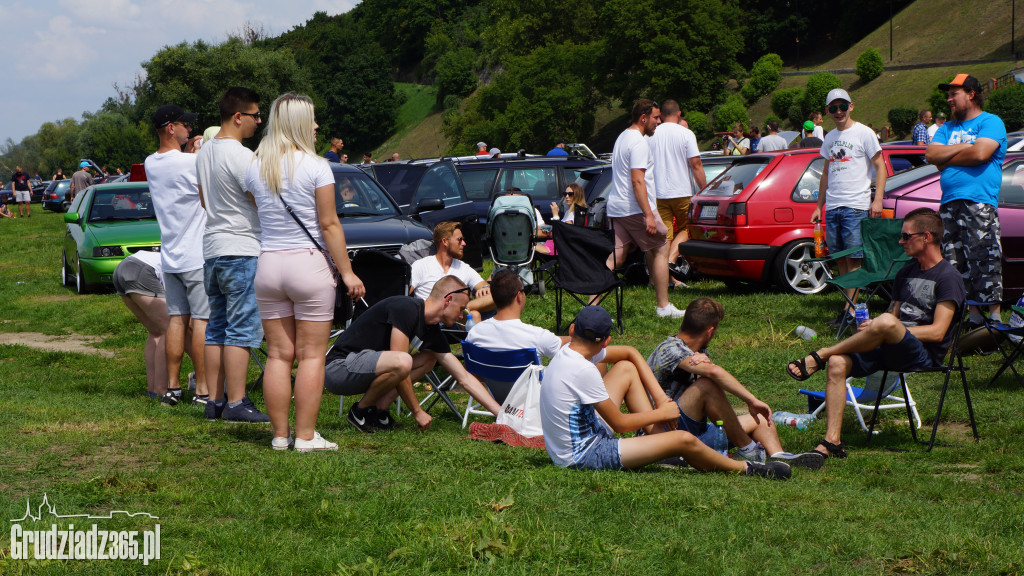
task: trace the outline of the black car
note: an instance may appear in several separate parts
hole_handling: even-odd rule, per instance
[[[474,204],[477,215],[482,226],[486,225],[491,199],[514,186],[529,195],[545,220],[550,220],[551,214],[550,202],[560,200],[567,185],[575,181],[584,170],[599,166],[611,166],[607,162],[579,156],[550,157],[546,156],[522,156],[513,158],[489,159],[456,159],[455,164],[469,198]]]
[[[445,221],[460,222],[467,242],[463,260],[478,270],[482,270],[483,256],[481,241],[481,229],[473,203],[468,198],[459,175],[450,159],[432,159],[411,161],[387,162],[358,166],[332,164],[332,167],[341,166],[371,174],[397,202],[403,214],[419,221],[432,230],[437,223]]]
[[[31,202],[40,202],[43,197],[43,192],[50,181],[46,181],[40,184],[35,181],[30,181],[31,197]],[[6,204],[16,204],[14,193],[12,190],[13,183],[8,181],[0,192],[0,201]]]
[[[406,214],[378,182],[365,172],[351,165],[330,163],[335,180],[335,194],[336,209],[344,231],[347,246],[351,256],[361,249],[374,248],[396,256],[403,245],[421,239],[432,239],[432,233],[427,226]]]
[[[42,208],[56,212],[66,212],[71,200],[70,195],[70,179],[51,181],[43,193],[42,202]]]

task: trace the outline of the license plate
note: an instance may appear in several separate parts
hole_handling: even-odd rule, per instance
[[[701,220],[710,219],[717,219],[718,204],[714,204],[712,205],[702,205],[701,208],[699,217]]]

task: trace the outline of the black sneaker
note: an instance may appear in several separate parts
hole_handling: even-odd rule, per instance
[[[376,428],[382,430],[390,430],[396,428],[398,425],[396,421],[392,417],[389,411],[373,407],[373,413],[370,418],[370,423]]]
[[[372,433],[377,429],[376,422],[376,407],[360,408],[357,404],[353,404],[348,413],[348,421],[359,430],[365,433]]]
[[[791,478],[791,470],[789,465],[783,462],[777,461],[771,461],[764,464],[748,461],[744,474],[748,476],[757,476],[777,480],[785,480]]]
[[[212,401],[208,401],[204,408],[204,417],[209,421],[213,421],[221,419],[227,403],[222,403],[219,405]]]
[[[182,398],[182,394],[180,388],[176,389],[168,389],[165,393],[160,399],[161,403],[162,403],[168,406],[175,406],[180,402]]]
[[[196,406],[205,406],[209,401],[209,395],[194,395],[192,399],[192,404]]]
[[[241,401],[240,405],[233,407],[226,404],[222,414],[223,420],[236,423],[267,423],[271,421],[268,416],[255,407],[254,403],[246,396]]]

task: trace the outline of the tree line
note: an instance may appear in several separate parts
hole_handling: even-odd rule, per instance
[[[35,135],[3,145],[3,159],[46,174],[74,167],[80,158],[91,158],[102,165],[128,167],[156,149],[156,138],[148,120],[158,105],[173,102],[199,114],[196,130],[218,124],[216,102],[226,86],[243,85],[260,92],[263,109],[282,92],[295,91],[311,95],[317,107],[318,141],[324,149],[330,136],[344,137],[347,152],[371,151],[391,136],[401,99],[395,80],[435,85],[450,153],[469,153],[477,140],[499,143],[506,149],[546,150],[554,140],[584,141],[594,132],[597,111],[602,105],[628,103],[640,97],[674,98],[696,117],[716,109],[731,109],[769,93],[779,82],[764,81],[783,62],[797,57],[797,39],[803,39],[804,58],[811,51],[838,53],[888,18],[889,0],[863,0],[854,6],[779,0],[593,0],[579,4],[552,0],[365,0],[348,13],[332,16],[316,12],[307,22],[273,38],[248,24],[220,45],[201,41],[164,47],[142,64],[143,71],[133,84],[117,88],[97,111],[84,113],[81,122],[70,118],[43,124]],[[728,85],[735,78],[745,89],[740,95]],[[899,0],[897,10],[912,1]]]

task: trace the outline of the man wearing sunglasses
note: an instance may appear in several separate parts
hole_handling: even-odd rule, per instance
[[[997,302],[1002,299],[1002,260],[998,203],[1002,179],[1002,163],[1006,153],[1007,143],[1005,125],[999,117],[982,111],[984,103],[981,84],[975,77],[960,73],[949,83],[940,84],[939,89],[947,91],[952,118],[936,131],[934,139],[926,150],[926,159],[941,171],[940,183],[942,194],[939,213],[945,226],[945,256],[962,275],[969,288],[969,299],[985,302]],[[970,324],[981,325],[982,321],[979,310],[971,307]],[[1000,307],[995,303],[989,310],[994,320],[1000,320]]]
[[[180,372],[187,331],[191,325],[192,340],[189,349],[197,378],[196,395],[207,394],[205,378],[204,347],[209,305],[204,283],[203,235],[206,223],[206,214],[201,204],[198,189],[196,143],[202,136],[190,138],[191,124],[198,116],[194,113],[187,113],[180,107],[172,104],[159,107],[151,118],[159,138],[159,149],[145,159],[144,166],[161,235],[161,262],[169,319],[165,339],[168,388],[161,401],[172,406],[181,401]]]
[[[852,119],[854,105],[844,89],[832,89],[826,97],[827,110],[837,127],[826,135],[820,151],[825,160],[820,181],[816,208],[811,215],[811,223],[821,222],[824,215],[827,248],[833,253],[862,245],[860,234],[860,221],[868,217],[882,217],[882,202],[887,174],[879,142],[871,129]],[[864,252],[858,251],[846,257],[839,258],[837,263],[841,276],[860,267]],[[846,314],[853,315],[853,311],[847,303],[830,325],[838,325]],[[845,291],[852,301],[856,300],[856,289]],[[873,200],[871,193],[873,171],[875,191]]]
[[[939,365],[952,341],[955,314],[963,307],[965,288],[960,275],[944,257],[940,243],[943,235],[943,222],[935,212],[927,208],[918,208],[905,215],[900,241],[907,255],[914,259],[897,273],[894,282],[894,299],[887,312],[861,323],[856,334],[834,345],[812,352],[807,357],[788,363],[787,370],[791,377],[803,381],[827,365],[827,380],[825,396],[827,423],[826,435],[816,449],[830,457],[844,458],[847,454],[840,436],[846,397],[845,381],[850,376],[860,378],[885,369],[895,372]]]
[[[389,407],[399,395],[410,409],[420,430],[428,429],[433,418],[421,408],[411,385],[438,364],[445,368],[474,399],[496,416],[500,407],[482,383],[469,373],[452,353],[439,325],[452,326],[461,319],[469,300],[469,288],[457,277],[448,275],[437,280],[425,300],[410,296],[395,296],[382,300],[361,314],[338,338],[327,354],[325,370],[325,387],[329,392],[340,395],[364,394],[359,402],[349,409],[348,419],[356,428],[366,433],[393,428],[395,423],[389,412]]]
[[[205,283],[210,303],[210,319],[207,327],[205,353],[209,398],[197,397],[197,404],[205,403],[205,415],[208,420],[222,419],[231,422],[266,423],[270,418],[257,409],[245,393],[250,348],[259,347],[264,333],[253,287],[260,248],[261,229],[255,203],[245,186],[246,172],[253,159],[253,152],[242,144],[242,139],[253,137],[261,123],[258,93],[247,87],[229,87],[219,101],[220,130],[198,153],[197,166],[200,198],[207,215],[203,244]]]

